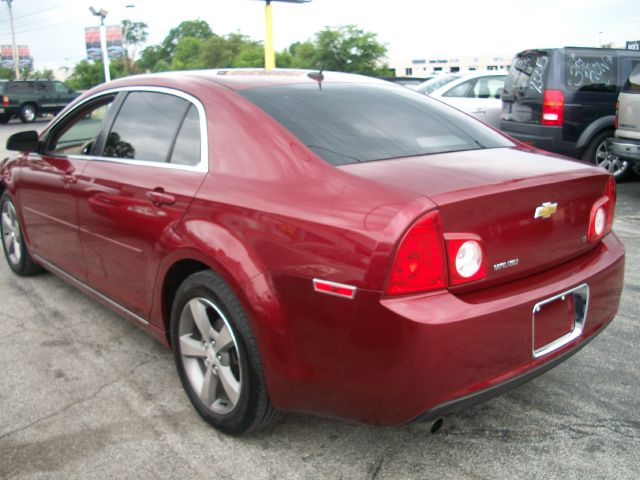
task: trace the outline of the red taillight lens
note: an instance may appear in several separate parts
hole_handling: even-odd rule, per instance
[[[590,215],[589,225],[587,238],[589,242],[595,242],[601,239],[612,230],[613,221],[616,197],[616,192],[615,179],[609,176],[605,190],[605,195],[596,201],[592,207]]]
[[[386,290],[387,294],[402,294],[419,292],[443,288],[447,285],[443,239],[439,212],[435,210],[420,218],[406,233],[398,246],[391,268]]]
[[[479,237],[470,235],[458,234],[447,234],[445,236],[448,255],[449,277],[449,281],[450,285],[457,285],[485,278],[487,274],[486,259],[483,243]]]
[[[545,90],[543,95],[542,118],[542,125],[553,126],[560,126],[563,124],[564,106],[564,96],[562,91],[558,90]]]
[[[9,106],[9,97],[7,96],[3,96],[2,98],[2,102],[3,106]]]

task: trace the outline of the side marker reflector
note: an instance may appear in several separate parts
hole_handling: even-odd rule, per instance
[[[319,279],[313,279],[313,285],[316,292],[337,296],[350,299],[354,299],[357,288],[354,286],[346,285]]]

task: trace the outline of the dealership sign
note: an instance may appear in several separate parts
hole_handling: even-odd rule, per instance
[[[122,28],[118,25],[106,26],[106,33],[107,51],[110,59],[121,58],[124,54]],[[99,27],[87,27],[85,30],[85,41],[88,60],[102,60],[102,52],[100,40],[100,32]]]
[[[12,45],[0,45],[0,66],[7,69],[13,68],[14,64]],[[25,45],[18,45],[18,55],[20,68],[33,68],[33,58],[31,57],[29,47]]]

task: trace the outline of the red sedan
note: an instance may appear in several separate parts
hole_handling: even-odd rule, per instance
[[[7,148],[21,153],[2,163],[1,233],[8,265],[21,276],[46,268],[149,331],[174,350],[178,372],[190,400],[204,419],[226,433],[243,433],[273,423],[283,411],[305,412],[383,425],[435,419],[527,381],[574,354],[606,326],[617,312],[623,282],[624,248],[612,230],[616,185],[606,171],[528,148],[448,106],[387,82],[353,75],[299,71],[223,70],[136,76],[112,82],[89,91],[64,110],[40,135],[25,131],[10,137]]]

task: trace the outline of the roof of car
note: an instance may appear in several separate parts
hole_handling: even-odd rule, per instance
[[[312,77],[320,72],[312,70],[286,69],[277,69],[269,70],[257,68],[250,69],[223,69],[201,70],[169,72],[139,75],[132,77],[126,77],[120,80],[124,82],[130,81],[137,84],[145,82],[164,81],[176,82],[185,81],[211,81],[234,90],[239,90],[267,86],[299,84],[317,84],[317,80]],[[322,83],[349,83],[387,85],[391,85],[390,82],[362,75],[324,71]]]

